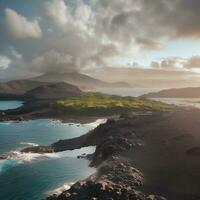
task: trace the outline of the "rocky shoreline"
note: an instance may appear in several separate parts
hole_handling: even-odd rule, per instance
[[[137,119],[143,116],[149,116],[150,112],[138,112],[118,118],[108,120],[105,124],[102,124],[92,131],[80,137],[67,140],[62,140],[48,146],[31,147],[22,150],[22,152],[47,153],[76,149],[86,146],[96,145],[96,150],[94,155],[85,156],[91,160],[90,165],[97,167],[97,172],[93,175],[85,180],[75,183],[69,190],[65,191],[59,195],[53,195],[47,198],[47,200],[77,200],[81,199],[88,200],[106,199],[133,200],[165,200],[165,198],[158,195],[154,195],[150,194],[146,195],[142,192],[140,190],[144,182],[144,176],[140,171],[135,168],[131,162],[121,156],[121,153],[135,149],[140,148],[144,145],[142,138],[133,131],[131,125],[133,119]]]
[[[106,199],[113,200],[117,199],[122,200],[163,200],[167,199],[172,200],[197,200],[200,196],[198,187],[200,184],[200,177],[197,172],[200,166],[199,155],[200,140],[199,127],[200,111],[196,109],[178,109],[173,111],[147,112],[131,112],[128,114],[122,115],[118,118],[110,119],[85,135],[68,140],[62,140],[48,146],[42,147],[33,147],[24,149],[23,152],[36,152],[40,153],[61,151],[90,146],[96,146],[95,154],[89,156],[90,161],[90,165],[97,168],[97,172],[93,175],[82,181],[78,181],[68,190],[63,192],[59,195],[53,195],[47,198],[47,200],[99,200]],[[187,190],[182,189],[187,187]]]
[[[31,152],[34,153],[50,153],[76,149],[89,146],[96,146],[95,154],[89,155],[79,156],[79,158],[85,157],[90,159],[90,165],[97,168],[97,172],[86,179],[78,182],[71,186],[69,190],[64,191],[59,195],[53,195],[47,198],[47,200],[129,200],[191,200],[197,200],[200,196],[199,190],[196,186],[200,185],[200,177],[196,172],[200,165],[200,161],[196,159],[199,155],[200,143],[199,126],[200,110],[194,109],[177,109],[165,111],[133,111],[122,113],[118,116],[116,115],[86,134],[79,137],[66,140],[61,140],[47,146],[41,146],[25,148],[21,151],[25,153]],[[98,115],[94,116],[88,116],[88,119],[98,118]],[[178,174],[180,179],[176,180],[173,174]],[[35,116],[39,116],[39,112],[35,115],[27,115],[30,117]],[[187,191],[179,188],[183,188],[188,187]],[[3,160],[6,155],[0,155]],[[12,116],[12,112],[7,115]],[[187,182],[181,181],[182,180],[187,180]],[[48,101],[48,106],[51,106]],[[63,116],[61,111],[60,116]],[[19,113],[15,116],[20,116]]]
[[[0,121],[17,121],[15,122],[42,119],[46,119],[59,120],[63,122],[74,123],[90,123],[101,118],[109,118],[114,116],[118,116],[118,112],[110,112],[104,113],[99,111],[99,112],[92,113],[88,114],[84,113],[79,113],[71,110],[61,109],[58,110],[55,105],[55,101],[51,100],[28,100],[24,102],[22,106],[16,109],[11,109],[4,111],[0,111]]]
[[[98,169],[98,173],[97,173],[82,181],[79,181],[73,185],[71,187],[69,190],[63,192],[59,195],[53,195],[47,198],[47,200],[105,200],[148,200],[165,200],[165,198],[160,196],[154,195],[146,195],[138,190],[143,184],[144,180],[144,175],[140,171],[133,167],[131,163],[128,161],[116,156],[110,157],[110,159],[103,163],[101,165]]]

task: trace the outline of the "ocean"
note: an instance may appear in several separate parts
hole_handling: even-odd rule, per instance
[[[23,102],[22,101],[18,101],[10,100],[8,101],[0,101],[0,110],[14,109],[19,107],[22,106]]]
[[[77,159],[77,156],[86,153],[93,153],[96,147],[89,147],[76,150],[50,154],[46,154],[42,155],[29,153],[20,153],[19,149],[29,146],[46,145],[61,139],[73,138],[84,134],[97,126],[101,121],[101,120],[94,123],[86,124],[82,125],[82,124],[61,123],[60,121],[54,121],[46,119],[36,120],[20,122],[0,122],[0,153],[12,152],[12,156],[8,159],[4,160],[0,160],[0,200],[39,200],[44,198],[53,192],[58,192],[63,188],[67,188],[71,183],[84,178],[95,172],[95,169],[88,167],[89,163],[86,159]],[[12,108],[14,106],[9,102]],[[13,103],[16,107],[16,102]],[[0,108],[2,103],[0,102]]]

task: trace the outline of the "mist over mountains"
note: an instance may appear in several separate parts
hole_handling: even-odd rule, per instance
[[[162,90],[158,92],[149,93],[144,95],[142,95],[142,97],[149,98],[200,98],[200,87],[190,87],[186,88],[174,88],[170,89]]]
[[[147,88],[158,88],[162,89],[173,88],[194,87],[200,87],[200,80],[199,75],[200,74],[189,71],[171,69],[165,70],[166,69],[137,68],[130,68],[126,67],[122,68],[106,67],[101,70],[101,71],[94,74],[94,76],[102,80],[108,80],[113,82],[120,81],[125,81],[131,85],[132,87]]]
[[[91,89],[108,87],[113,88],[111,87],[118,88],[129,88],[130,86],[128,83],[124,82],[108,82],[93,78],[90,76],[76,72],[69,72],[59,73],[52,72],[44,74],[43,75],[31,78],[30,80],[54,83],[61,82],[66,82],[75,85],[80,88],[84,90],[84,89],[89,90]]]

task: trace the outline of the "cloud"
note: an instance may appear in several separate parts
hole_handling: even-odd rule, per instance
[[[38,16],[32,16],[33,20],[28,20],[26,16],[19,15],[17,12],[8,8],[5,11],[5,19],[2,19],[8,27],[9,34],[4,33],[1,40],[0,54],[4,55],[11,59],[13,64],[8,66],[14,68],[24,73],[25,70],[32,72],[44,73],[50,71],[60,71],[77,70],[81,72],[90,72],[90,73],[106,66],[112,66],[119,61],[125,59],[133,58],[137,55],[141,55],[146,54],[150,51],[159,51],[165,44],[162,39],[171,40],[175,40],[181,38],[191,38],[200,39],[200,25],[199,21],[200,17],[199,11],[200,7],[200,0],[108,0],[76,0],[72,1],[58,0],[48,0],[44,1],[39,1],[39,5],[44,11],[40,13],[34,13]],[[191,69],[194,65],[194,61],[189,63],[183,58],[166,58],[152,63],[149,67],[153,68],[153,73],[157,73],[157,70],[173,71],[174,70]],[[43,34],[42,40],[23,40],[23,38],[40,38]],[[4,51],[10,46],[14,48],[13,53]],[[4,31],[0,23],[0,32]],[[42,19],[39,24],[37,17]],[[136,63],[137,68],[143,67]],[[19,67],[20,62],[23,67]]]
[[[187,59],[176,57],[168,57],[170,58],[166,58],[159,60],[161,61],[153,61],[150,66],[151,67],[157,69],[169,69],[173,70],[173,69],[177,70],[179,69],[183,69],[185,68],[185,64],[187,61]]]
[[[64,1],[60,0],[59,1],[55,0],[51,1],[53,2],[48,2],[45,4],[47,13],[47,15],[51,17],[55,24],[63,30],[65,25],[66,25],[66,23],[70,20],[70,16],[67,6],[66,6]]]
[[[149,38],[140,37],[136,37],[135,39],[136,43],[140,44],[142,50],[150,51],[153,50],[159,50],[163,48],[165,48],[163,47],[165,46],[160,43]]]
[[[66,70],[74,70],[73,61],[73,57],[70,55],[68,55],[51,50],[51,51],[46,52],[45,54],[35,58],[32,62],[32,69],[37,72],[43,73],[54,72],[62,72]]]
[[[185,62],[184,67],[189,69],[200,68],[200,56],[194,56],[192,57]]]
[[[78,0],[74,1],[74,7],[71,7],[66,5],[64,0],[52,0],[50,1],[45,3],[46,12],[49,17],[53,20],[54,24],[64,32],[72,31],[72,33],[75,29],[79,29],[79,31],[87,31],[89,34],[90,29],[92,29],[95,27],[92,27],[95,22],[95,18],[94,13],[91,9],[92,8],[83,2],[84,1]]]
[[[157,69],[169,69],[174,70],[172,69],[179,70],[177,69],[182,70],[196,69],[200,68],[200,56],[191,56],[193,57],[185,58],[175,57],[165,58],[160,61],[155,61],[151,63],[151,67]]]
[[[3,69],[9,68],[8,67],[11,62],[11,61],[8,57],[1,55],[0,56],[0,70]]]
[[[126,1],[126,2],[119,0],[111,0],[107,3],[106,0],[102,0],[100,3],[105,10],[109,10],[106,17],[108,22],[110,22],[109,28],[118,33],[123,32],[124,37],[130,34],[134,37],[142,35],[146,37],[159,39],[157,38],[162,37],[177,38],[190,37],[195,38],[200,38],[200,27],[199,20],[200,16],[199,14],[200,4],[199,0],[190,0],[192,1],[184,0],[144,0]]]
[[[10,34],[15,37],[18,38],[22,39],[25,38],[37,38],[41,37],[42,33],[42,31],[37,20],[29,21],[23,16],[19,14],[15,11],[7,8],[6,10],[5,8],[5,18],[6,24]]]

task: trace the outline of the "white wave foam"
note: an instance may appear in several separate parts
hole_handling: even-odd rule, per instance
[[[84,154],[89,154],[94,153],[96,147],[95,146],[91,146],[89,147],[85,147],[78,149],[73,150],[69,151],[71,150],[55,153],[53,154],[57,156],[60,158],[67,157],[72,157],[76,158],[78,156]]]
[[[26,162],[30,162],[41,159],[50,159],[69,158],[77,158],[78,155],[95,153],[94,152],[95,150],[95,146],[91,146],[89,147],[85,147],[80,149],[76,149],[71,151],[66,151],[55,153],[47,153],[43,154],[35,153],[23,153],[19,151],[14,151],[7,153],[7,159],[3,160],[0,160],[0,172],[4,170],[2,169],[6,169],[6,170],[18,164],[21,164]]]
[[[25,162],[29,162],[38,158],[41,157],[41,154],[35,153],[23,153],[19,151],[13,151],[9,153],[8,152],[8,156],[7,159],[9,160],[13,160]]]
[[[19,144],[23,145],[34,146],[39,146],[39,144],[26,142],[22,142]]]
[[[63,185],[62,186],[55,189],[51,191],[47,192],[47,195],[51,196],[52,195],[58,195],[62,193],[62,192],[67,190],[71,188],[70,187],[74,184],[72,181],[71,183],[67,183]]]
[[[76,123],[63,123],[62,121],[58,120],[50,120],[47,126],[57,126],[59,123],[59,125],[63,125],[70,126],[68,125],[72,126],[76,126],[81,127],[79,126],[84,126],[84,125],[84,124]],[[89,123],[85,124],[85,125],[89,125],[90,126],[95,128],[96,127],[101,124],[106,122],[108,120],[106,119],[97,119],[96,121]]]
[[[86,124],[93,127],[97,127],[99,125],[107,122],[107,119],[99,119],[91,123]]]
[[[11,121],[7,122],[0,122],[0,124],[5,125],[9,125],[13,122]]]
[[[60,120],[50,120],[49,122],[49,126],[54,126],[58,125],[62,123]]]

